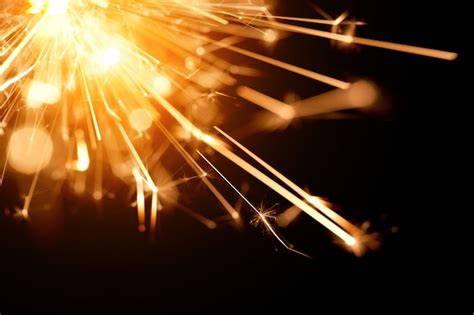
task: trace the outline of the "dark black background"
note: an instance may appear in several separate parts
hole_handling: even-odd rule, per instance
[[[276,252],[273,241],[259,229],[247,225],[241,231],[227,225],[211,232],[183,214],[175,212],[162,216],[157,242],[152,244],[139,234],[130,219],[134,213],[121,200],[104,205],[105,210],[99,217],[93,205],[84,205],[79,213],[65,215],[64,231],[60,241],[48,249],[38,246],[26,225],[0,215],[0,314],[61,311],[66,304],[68,312],[82,309],[87,313],[95,313],[95,305],[107,305],[110,310],[121,311],[126,304],[132,313],[157,312],[165,314],[175,312],[203,313],[218,312],[267,313],[286,310],[316,314],[322,305],[337,309],[352,308],[358,311],[386,312],[396,308],[411,309],[410,302],[422,310],[441,306],[460,307],[472,293],[461,289],[461,283],[471,280],[471,273],[459,273],[463,264],[458,244],[451,235],[462,241],[463,233],[451,234],[449,228],[463,220],[468,208],[458,208],[456,201],[462,193],[458,179],[467,176],[461,152],[467,144],[468,125],[462,123],[470,100],[463,97],[465,89],[461,75],[467,57],[461,35],[466,32],[461,15],[467,8],[462,2],[451,1],[442,5],[426,1],[364,1],[318,1],[319,5],[335,16],[348,9],[358,18],[365,20],[370,24],[359,31],[361,36],[460,52],[459,60],[450,62],[365,47],[348,52],[330,48],[326,41],[297,35],[275,49],[275,57],[348,80],[359,77],[373,79],[385,90],[392,106],[392,114],[355,120],[320,120],[304,122],[283,132],[246,139],[244,143],[300,184],[314,188],[313,193],[327,197],[343,208],[343,214],[356,222],[371,220],[384,235],[382,248],[358,259],[337,246],[321,227],[307,218],[300,219],[290,233],[303,249],[310,251],[312,259],[303,258],[280,249]],[[290,86],[303,95],[309,96],[317,92],[320,86],[275,70],[277,79],[263,83],[261,88],[277,97]],[[303,1],[288,1],[277,8],[282,15],[314,16]],[[18,192],[7,184],[0,192],[0,208]],[[270,205],[275,201],[261,188],[252,198]],[[387,233],[391,226],[398,226],[398,234]],[[65,198],[65,209],[75,201]]]

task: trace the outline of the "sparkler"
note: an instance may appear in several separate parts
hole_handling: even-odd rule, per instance
[[[255,104],[268,112],[260,126],[268,127],[271,120],[281,127],[294,120],[339,110],[371,106],[379,96],[374,84],[364,81],[351,83],[288,63],[243,48],[238,44],[247,40],[256,40],[272,45],[287,33],[298,33],[352,45],[363,45],[447,60],[456,59],[456,53],[356,37],[356,28],[365,23],[347,20],[346,13],[335,19],[312,19],[271,15],[271,6],[261,1],[242,0],[224,1],[200,0],[191,1],[173,0],[31,0],[0,4],[0,134],[9,138],[0,183],[4,181],[5,169],[10,168],[31,178],[28,192],[19,213],[27,219],[40,175],[58,177],[71,182],[77,195],[89,191],[98,202],[104,197],[105,168],[109,168],[114,175],[135,188],[139,229],[142,233],[147,229],[146,200],[151,199],[150,232],[154,235],[162,200],[171,202],[210,228],[215,228],[216,222],[180,204],[167,190],[162,177],[150,170],[161,169],[160,158],[171,146],[195,172],[195,177],[204,183],[234,221],[239,219],[239,213],[216,187],[200,164],[203,160],[236,191],[254,211],[267,230],[286,248],[298,252],[284,239],[264,213],[256,208],[200,151],[198,156],[186,143],[197,141],[202,148],[211,149],[226,158],[290,202],[293,206],[276,219],[279,226],[286,226],[303,210],[359,254],[370,242],[362,230],[333,211],[327,203],[307,192],[225,132],[215,126],[223,116],[212,104],[216,97],[231,102],[236,98],[220,91],[233,88],[236,95]],[[217,54],[220,49],[283,69],[336,88],[334,91],[292,104],[287,104],[241,83],[241,77],[261,75],[257,69],[243,67]],[[242,151],[273,177],[267,175],[237,154],[230,145]],[[205,109],[205,113],[196,116],[191,112],[194,107]],[[165,137],[161,142],[153,138],[158,132]],[[309,23],[312,27],[296,26],[293,22]],[[174,187],[192,178],[173,182]]]

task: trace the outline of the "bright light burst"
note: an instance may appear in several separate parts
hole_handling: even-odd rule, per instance
[[[362,45],[448,60],[458,57],[455,53],[355,37],[356,27],[364,24],[347,18],[347,13],[334,19],[309,19],[271,15],[272,6],[262,0],[133,0],[31,0],[2,2],[0,9],[0,135],[9,134],[4,170],[0,175],[2,183],[7,168],[32,177],[24,204],[19,211],[26,218],[31,208],[40,175],[70,182],[78,196],[88,192],[99,202],[106,195],[105,167],[110,168],[112,174],[134,187],[139,228],[143,232],[149,227],[151,235],[155,233],[158,211],[163,207],[161,201],[171,201],[210,228],[217,227],[215,222],[179,204],[167,188],[184,183],[194,178],[201,180],[215,196],[233,220],[239,220],[239,212],[214,185],[199,163],[203,162],[231,186],[255,212],[259,221],[286,248],[296,251],[278,232],[275,223],[281,227],[287,226],[302,210],[359,253],[371,242],[366,233],[337,214],[323,200],[308,193],[222,130],[214,126],[225,117],[212,105],[216,98],[232,101],[238,97],[248,100],[266,111],[252,132],[269,130],[286,126],[292,121],[334,111],[366,107],[375,103],[378,96],[376,87],[367,81],[348,82],[277,60],[243,48],[239,44],[244,41],[259,41],[272,46],[283,36],[294,33],[318,37],[349,45]],[[243,84],[245,77],[261,75],[257,69],[243,67],[215,52],[223,50],[289,71],[336,88],[331,92],[292,104],[275,99]],[[292,204],[291,208],[275,217],[270,217],[253,205],[204,155],[212,151],[218,153],[260,181]],[[171,145],[196,173],[196,177],[165,183],[159,173],[150,170],[161,169],[160,157]],[[250,158],[258,168],[235,153],[231,145]],[[203,153],[194,151],[187,143],[198,141]],[[156,150],[156,133],[164,136],[164,140]],[[150,200],[150,220],[146,219],[146,200]],[[235,89],[235,97],[220,91]],[[292,22],[305,23],[313,27],[299,26]]]

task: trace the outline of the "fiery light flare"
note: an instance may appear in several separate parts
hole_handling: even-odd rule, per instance
[[[298,33],[322,38],[348,45],[364,45],[448,60],[457,58],[455,53],[355,37],[356,28],[365,23],[347,20],[348,12],[334,19],[308,19],[270,15],[271,6],[262,1],[238,0],[226,1],[134,0],[31,0],[27,2],[18,1],[0,5],[0,136],[10,135],[4,167],[0,177],[2,183],[7,166],[32,178],[20,215],[28,217],[40,175],[60,177],[71,184],[77,194],[88,192],[98,201],[104,197],[104,166],[109,167],[114,175],[134,187],[140,232],[147,230],[146,200],[151,199],[149,230],[153,238],[163,200],[177,206],[210,228],[217,226],[214,221],[178,203],[176,195],[159,186],[167,176],[155,171],[163,168],[159,159],[170,147],[174,148],[195,172],[197,176],[172,182],[174,186],[199,178],[227,211],[230,220],[239,220],[239,212],[215,186],[199,163],[200,158],[228,183],[251,208],[268,231],[286,248],[299,253],[277,230],[272,221],[282,227],[286,226],[303,211],[344,241],[358,255],[374,241],[365,232],[336,213],[323,200],[308,193],[222,130],[214,127],[224,117],[214,105],[215,97],[233,102],[235,98],[220,91],[234,89],[236,95],[262,108],[267,114],[246,128],[255,133],[287,125],[293,120],[345,109],[362,108],[373,105],[379,96],[375,85],[366,81],[352,83],[288,63],[242,48],[238,44],[246,40],[259,40],[271,46],[288,33]],[[281,101],[244,85],[241,77],[261,75],[257,69],[242,67],[214,53],[223,50],[289,71],[334,87],[334,91],[292,104]],[[245,197],[203,153],[190,150],[187,143],[198,141],[204,152],[217,152],[289,201],[293,205],[280,215],[268,217]],[[266,174],[239,156],[229,145],[241,150],[273,177]],[[290,22],[301,22],[330,29],[326,30],[294,25]],[[163,114],[173,118],[179,128],[167,122],[162,122]],[[159,131],[166,141],[155,141],[154,136]]]

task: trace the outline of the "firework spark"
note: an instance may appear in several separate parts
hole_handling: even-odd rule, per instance
[[[0,136],[9,133],[9,142],[0,179],[2,184],[7,167],[31,178],[24,204],[19,211],[24,218],[28,217],[40,176],[48,176],[70,183],[78,195],[88,192],[99,202],[108,191],[105,182],[106,170],[134,188],[140,232],[147,230],[146,199],[151,198],[150,233],[155,234],[158,212],[163,208],[162,199],[180,208],[210,228],[216,227],[215,222],[178,203],[175,189],[169,189],[193,179],[201,179],[234,221],[240,218],[239,212],[214,185],[195,157],[200,157],[235,190],[257,215],[268,231],[286,248],[299,253],[280,234],[265,215],[260,211],[200,152],[198,156],[186,144],[196,141],[207,153],[210,149],[228,159],[294,205],[276,219],[280,226],[287,226],[302,210],[356,251],[370,243],[363,231],[330,209],[327,203],[304,190],[222,130],[214,127],[225,117],[215,105],[216,98],[233,101],[237,96],[257,105],[268,112],[255,131],[285,126],[294,120],[345,109],[363,108],[374,104],[379,94],[374,84],[365,81],[349,82],[278,60],[240,47],[240,42],[257,40],[272,46],[290,32],[323,38],[348,45],[362,45],[448,60],[457,58],[455,53],[355,37],[356,28],[365,23],[347,20],[347,12],[335,19],[311,19],[270,15],[272,7],[261,1],[240,0],[226,1],[198,0],[192,1],[170,0],[31,0],[27,2],[1,3],[0,11]],[[241,83],[240,77],[262,75],[257,69],[239,66],[235,62],[216,53],[221,50],[231,52],[237,55],[274,66],[336,88],[334,91],[295,103],[282,102]],[[166,183],[160,158],[172,146],[197,174],[193,177]],[[224,140],[241,150],[276,179],[271,178],[236,154]],[[304,22],[315,26],[330,27],[329,31],[293,25],[292,22]],[[223,93],[225,89],[235,89],[235,96]],[[153,138],[158,132],[165,137],[159,141]]]

